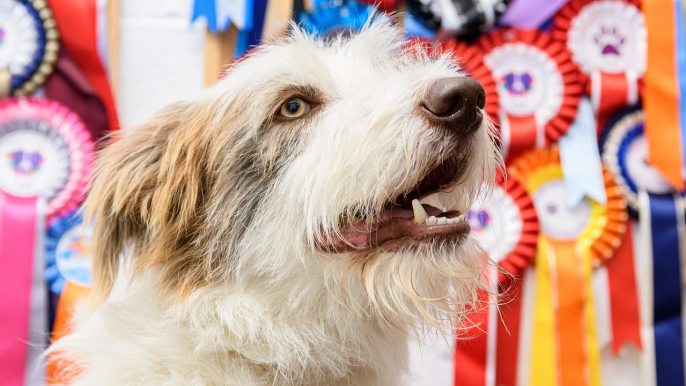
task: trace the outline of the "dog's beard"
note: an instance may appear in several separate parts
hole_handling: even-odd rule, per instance
[[[397,251],[389,252],[372,252],[353,256],[340,279],[341,286],[340,293],[351,311],[370,309],[388,325],[399,331],[417,336],[426,327],[432,327],[449,337],[465,325],[467,315],[483,305],[477,304],[477,293],[480,289],[489,292],[488,269],[492,264],[479,244],[468,236],[455,237],[439,237],[422,241],[411,241]]]

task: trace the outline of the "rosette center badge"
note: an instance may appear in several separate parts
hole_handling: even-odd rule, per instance
[[[619,1],[597,1],[589,4],[582,8],[577,16],[572,19],[569,31],[569,47],[574,56],[575,62],[579,63],[585,73],[589,73],[598,70],[610,73],[620,73],[631,71],[640,76],[644,73],[646,65],[646,34],[644,17],[640,10],[631,4]]]
[[[63,140],[53,131],[47,130],[47,125],[43,125],[37,121],[22,121],[24,125],[31,126],[34,130],[19,128],[16,120],[0,124],[0,133],[6,134],[0,137],[0,156],[2,160],[0,164],[0,186],[9,193],[21,197],[42,195],[49,199],[55,195],[58,188],[64,186],[68,178],[70,169],[69,152]]]
[[[511,43],[495,49],[484,58],[485,63],[490,67],[498,84],[501,105],[508,114],[514,116],[525,116],[536,114],[537,122],[546,122],[555,116],[562,103],[563,91],[563,82],[556,65],[546,54],[535,47],[519,43]],[[540,105],[548,105],[548,109],[540,109]]]

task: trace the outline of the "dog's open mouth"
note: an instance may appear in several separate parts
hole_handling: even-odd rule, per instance
[[[385,206],[376,219],[364,219],[357,216],[347,217],[342,215],[340,236],[328,238],[318,247],[322,249],[333,252],[340,252],[366,249],[383,246],[399,246],[407,242],[431,238],[438,236],[458,236],[468,234],[471,229],[464,213],[466,209],[466,197],[462,197],[447,211],[420,201],[430,201],[431,196],[451,186],[456,176],[457,164],[450,162],[444,162],[432,171],[411,191],[391,201]]]

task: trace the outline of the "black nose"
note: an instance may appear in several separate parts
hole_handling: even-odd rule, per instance
[[[481,110],[485,105],[485,92],[480,82],[468,77],[441,78],[430,84],[422,101],[422,106],[424,114],[429,120],[436,124],[441,124],[462,134],[467,134],[477,130],[480,126],[483,119]]]

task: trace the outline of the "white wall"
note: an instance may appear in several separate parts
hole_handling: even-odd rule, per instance
[[[205,30],[203,23],[198,23],[191,27],[189,22],[192,4],[192,0],[121,0],[120,17],[120,35],[119,82],[117,90],[117,103],[122,127],[127,128],[145,122],[159,109],[173,102],[193,97],[204,87],[204,52]]]

